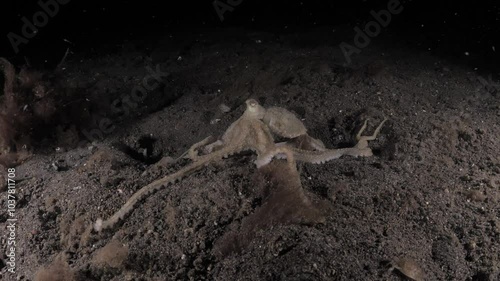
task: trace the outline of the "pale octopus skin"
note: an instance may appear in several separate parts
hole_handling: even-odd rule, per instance
[[[299,149],[322,151],[326,150],[324,143],[320,140],[312,137],[307,133],[307,129],[304,124],[295,114],[284,108],[280,107],[271,107],[266,109],[255,100],[251,99],[250,101],[254,108],[256,116],[268,127],[273,135],[281,138],[290,139],[289,141],[276,144],[279,146],[287,145],[291,144]],[[205,146],[204,151],[206,153],[211,153],[222,143],[218,141]],[[190,158],[197,158],[192,153]],[[201,146],[207,143],[200,143]]]
[[[267,109],[261,107],[265,112],[262,120],[270,129],[273,134],[279,137],[290,139],[297,147],[307,150],[315,150],[322,151],[326,149],[324,143],[320,140],[314,138],[307,134],[307,129],[304,124],[296,115],[284,108],[280,107],[271,107]]]
[[[306,150],[285,144],[279,145],[274,142],[273,133],[283,137],[304,136],[304,131],[301,127],[302,122],[290,112],[283,109],[271,110],[269,114],[255,99],[250,99],[246,101],[246,109],[242,116],[230,125],[220,139],[212,143],[210,136],[195,144],[185,153],[193,162],[185,166],[176,172],[154,181],[138,190],[127,200],[123,206],[106,220],[99,218],[87,231],[99,232],[113,227],[131,213],[141,200],[153,193],[174,183],[208,165],[243,151],[254,151],[257,155],[255,165],[259,168],[271,162],[273,158],[285,158],[291,169],[296,169],[296,161],[319,164],[347,155],[357,157],[365,157],[374,155],[367,142],[376,139],[382,126],[387,119],[384,119],[370,136],[361,136],[367,125],[367,119],[356,136],[357,144],[353,147],[334,149],[323,149],[322,151]],[[209,147],[210,153],[203,155],[198,155],[197,150],[203,147]],[[298,128],[287,128],[294,125]],[[269,125],[264,122],[265,117]]]

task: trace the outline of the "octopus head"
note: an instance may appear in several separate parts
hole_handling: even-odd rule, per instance
[[[265,114],[265,108],[258,103],[255,99],[250,99],[246,100],[246,109],[245,114],[249,117],[255,118],[258,119],[263,119]]]

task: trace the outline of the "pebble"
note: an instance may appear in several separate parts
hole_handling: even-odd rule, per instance
[[[423,281],[424,279],[424,274],[417,263],[413,260],[409,258],[401,258],[403,259],[398,259],[394,264],[392,269],[396,269],[404,275],[412,280],[419,281]]]
[[[226,113],[230,112],[231,110],[231,108],[225,104],[221,104],[219,107],[221,111],[221,112]]]

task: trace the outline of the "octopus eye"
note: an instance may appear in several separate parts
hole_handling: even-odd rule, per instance
[[[247,105],[250,107],[255,107],[257,106],[257,102],[255,100],[251,99],[249,100],[247,100]]]

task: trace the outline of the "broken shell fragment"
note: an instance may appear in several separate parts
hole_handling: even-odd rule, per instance
[[[416,281],[424,281],[424,275],[422,271],[418,265],[413,259],[409,258],[400,258],[393,262],[391,267],[390,270],[391,271],[395,269],[397,270],[402,274],[411,280]]]

